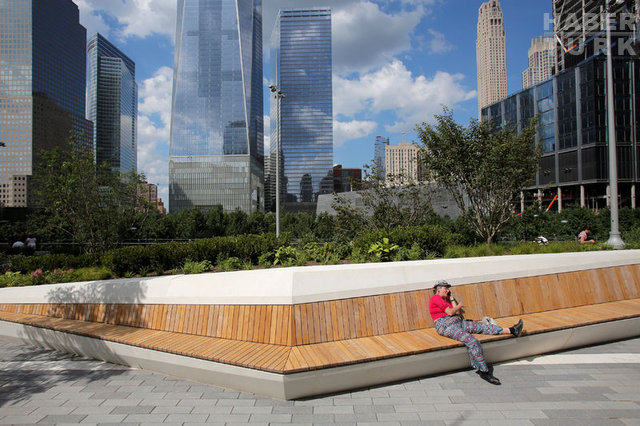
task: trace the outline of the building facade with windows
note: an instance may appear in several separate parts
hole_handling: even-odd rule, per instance
[[[557,202],[554,207],[559,209],[569,206],[585,206],[594,210],[610,205],[609,192],[608,149],[606,92],[606,57],[598,54],[572,68],[564,70],[545,81],[508,97],[483,109],[481,118],[493,120],[495,125],[514,125],[521,129],[533,116],[539,114],[539,130],[537,136],[542,145],[543,153],[535,182],[528,189],[531,196],[526,197],[527,202],[539,199],[546,206],[557,196]],[[640,86],[640,59],[617,57],[613,60],[616,137],[620,206],[636,207],[637,187],[640,177],[640,92],[634,89]]]
[[[531,40],[531,44],[528,53],[528,68],[522,74],[522,88],[525,89],[549,78],[554,74],[555,66],[555,40],[551,37],[545,37],[541,36]]]
[[[506,43],[502,10],[499,0],[490,0],[480,5],[477,26],[476,52],[477,68],[478,102],[478,111],[479,115],[482,108],[507,96]]]
[[[553,0],[553,35],[557,41],[555,49],[556,63],[556,70],[561,71],[573,67],[604,49],[606,41],[604,21],[605,11],[605,1],[565,0]],[[620,56],[638,55],[638,47],[628,41],[638,38],[638,0],[623,0],[619,2],[611,0],[607,0],[610,4],[610,12],[612,16],[611,34],[614,54]]]
[[[225,211],[241,210],[247,213],[264,209],[263,109],[262,60],[262,0],[178,0],[175,50],[169,161],[169,186],[170,212],[195,208],[205,209],[221,204]]]
[[[89,40],[87,48],[88,75],[86,117],[94,123],[93,145],[97,164],[107,163],[113,171],[124,174],[137,171],[137,84],[135,80],[135,63],[126,55],[100,34],[96,33]]]
[[[0,205],[7,207],[32,207],[34,203],[31,178],[38,173],[39,153],[45,150],[68,147],[68,141],[72,138],[79,144],[90,146],[92,140],[93,124],[85,119],[86,45],[86,29],[80,24],[78,7],[70,0],[49,0],[45,1],[9,0],[0,3],[0,141],[3,145],[0,149]]]
[[[332,82],[331,11],[327,8],[283,9],[278,14],[271,38],[271,83],[285,95],[279,100],[272,96],[271,111],[270,165],[272,169],[269,173],[270,196],[269,207],[275,210],[275,158],[279,154],[280,182],[280,203],[285,210],[304,210],[315,211],[318,195],[333,192],[333,127]]]
[[[422,180],[422,174],[419,166],[418,159],[420,148],[415,144],[407,142],[402,142],[397,145],[387,145],[385,148],[385,183],[390,185],[401,184],[416,184]]]

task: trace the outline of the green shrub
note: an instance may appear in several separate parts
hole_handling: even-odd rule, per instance
[[[219,261],[217,265],[218,269],[225,272],[230,271],[238,270],[243,268],[243,262],[237,257],[230,257]]]
[[[289,246],[283,246],[276,250],[273,265],[291,266],[298,261],[298,252],[296,248]]]
[[[442,256],[450,240],[454,241],[459,238],[459,235],[449,233],[439,225],[425,225],[420,227],[416,227],[396,228],[389,231],[381,230],[377,229],[365,231],[353,241],[353,250],[359,253],[364,253],[368,252],[372,245],[381,242],[384,238],[388,238],[389,242],[410,250],[414,243],[418,244],[424,253],[429,253],[436,256]],[[372,252],[374,260],[378,257]],[[373,259],[370,255],[368,259]]]
[[[261,254],[258,260],[258,265],[265,266],[263,267],[268,267],[272,266],[274,259],[275,259],[274,252],[271,251]]]
[[[393,256],[393,261],[420,260],[426,257],[425,253],[418,243],[416,242],[412,244],[411,248],[407,248],[403,247],[399,248],[397,252]]]
[[[132,276],[139,273],[142,269],[150,266],[149,250],[145,247],[141,246],[129,246],[126,247],[115,249],[109,251],[103,255],[102,260],[104,266],[109,269],[117,276]]]
[[[182,274],[197,274],[209,271],[214,267],[209,260],[205,260],[198,262],[191,261],[190,259],[187,259],[184,264],[181,270]]]
[[[0,276],[0,287],[7,287],[26,286],[32,284],[31,280],[29,276],[21,273],[22,272],[10,272],[10,271]]]
[[[384,262],[391,261],[394,253],[396,251],[401,247],[396,244],[390,242],[389,238],[384,237],[381,241],[376,242],[371,245],[368,251],[369,254],[373,256],[376,260]]]
[[[102,280],[106,280],[110,279],[114,277],[110,270],[104,267],[89,267],[87,268],[81,268],[73,272],[71,276],[73,277],[75,281],[87,281]]]
[[[25,273],[30,273],[38,269],[45,271],[52,271],[55,269],[77,269],[85,267],[92,267],[100,265],[100,255],[95,253],[90,253],[81,255],[59,254],[53,254],[34,256],[15,255],[10,257],[10,270]]]

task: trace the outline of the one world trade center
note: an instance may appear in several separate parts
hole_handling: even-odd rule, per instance
[[[178,0],[177,26],[175,50],[169,164],[169,195],[171,212],[194,208],[207,209],[220,204],[225,211],[241,210],[247,213],[264,208],[263,123],[262,68],[262,0]]]

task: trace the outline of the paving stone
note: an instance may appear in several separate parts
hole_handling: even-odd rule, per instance
[[[183,423],[190,422],[206,422],[210,418],[210,414],[170,414],[164,419],[168,422],[179,422]],[[218,421],[217,417],[214,417],[214,421]]]
[[[72,412],[74,407],[70,407],[42,407],[35,410],[29,415],[41,415],[45,416],[50,415],[66,415]]]
[[[168,415],[166,414],[129,414],[124,418],[123,423],[159,423],[163,422],[167,419]]]
[[[51,424],[72,423],[80,423],[87,415],[49,415],[42,418],[38,423],[47,424]]]
[[[119,406],[112,409],[111,414],[148,414],[152,412],[155,407],[146,405],[140,405],[136,406]]]
[[[637,364],[600,364],[572,366],[540,365],[496,366],[497,373],[503,380],[503,387],[494,387],[482,381],[470,370],[326,396],[295,401],[281,401],[136,370],[117,368],[106,364],[11,344],[0,340],[0,363],[16,356],[23,357],[31,369],[19,374],[5,374],[0,370],[0,391],[24,382],[37,387],[39,392],[25,393],[15,398],[0,397],[0,424],[61,424],[81,421],[86,424],[118,424],[130,422],[141,424],[240,424],[257,426],[263,424],[394,424],[403,426],[416,424],[513,425],[640,425],[640,376],[637,372]],[[640,338],[627,341],[569,351],[565,353],[605,353],[616,350],[622,353],[640,353]],[[63,373],[35,369],[38,364],[47,368],[57,365],[70,370]]]
[[[194,407],[189,407],[167,406],[155,406],[151,412],[153,414],[187,414],[192,413]]]
[[[126,416],[126,415],[122,414],[118,415],[98,414],[93,414],[87,416],[83,419],[81,423],[90,424],[96,424],[115,423],[117,424],[122,423]]]
[[[136,406],[140,404],[142,400],[138,399],[119,399],[115,398],[113,399],[107,399],[103,402],[102,406]]]
[[[91,415],[110,414],[114,407],[108,406],[82,406],[74,409],[70,414],[87,415]]]
[[[233,407],[231,406],[196,406],[192,407],[191,414],[231,414]]]
[[[233,406],[231,412],[233,414],[271,414],[273,410],[273,407],[267,406]],[[287,413],[276,413],[279,414],[289,414]]]
[[[249,419],[250,423],[263,422],[269,424],[273,422],[283,423],[286,422],[290,422],[292,418],[292,414],[265,414],[257,413],[255,414],[251,414]]]
[[[313,406],[293,406],[277,405],[272,406],[272,412],[275,414],[312,414],[313,410]]]
[[[376,414],[378,421],[386,422],[391,421],[419,421],[420,417],[418,413],[399,412],[401,413],[395,412],[397,413],[380,413]]]
[[[334,423],[334,414],[293,414],[292,417],[291,422],[296,424],[299,423],[311,423],[315,425],[321,423]]]
[[[210,414],[207,421],[227,423],[248,423],[250,415],[246,414],[239,415],[227,414]],[[196,414],[191,414],[194,415]]]
[[[338,406],[339,405],[364,405],[368,406],[373,405],[373,403],[372,398],[360,397],[358,398],[338,398],[334,400],[334,405]]]
[[[0,424],[10,424],[14,425],[21,424],[35,424],[45,417],[43,416],[14,416],[11,415],[3,417],[0,421]]]

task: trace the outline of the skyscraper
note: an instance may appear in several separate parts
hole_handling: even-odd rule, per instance
[[[262,0],[179,0],[175,49],[169,168],[170,212],[193,208],[207,209],[216,205],[222,205],[225,211],[241,210],[248,213],[264,207],[263,169],[262,20]]]
[[[603,23],[603,17],[605,1],[563,0],[553,0],[553,32],[557,42],[556,49],[556,67],[558,72],[575,66],[605,48],[606,37],[603,33],[605,27]],[[629,0],[619,1],[607,0],[610,5],[610,10],[612,17],[612,24],[611,33],[614,56],[637,56],[637,45],[630,49],[630,45],[624,41],[630,38],[637,38],[638,34],[637,18],[639,13],[638,0]]]
[[[522,73],[523,89],[525,89],[549,78],[553,75],[555,60],[555,40],[551,37],[543,37],[541,36],[531,40],[531,44],[528,53],[528,68]]]
[[[70,0],[50,0],[44,1],[15,0],[0,2],[0,141],[5,145],[0,148],[0,203],[7,207],[25,207],[33,205],[30,177],[38,173],[37,166],[40,152],[58,147],[65,147],[69,137],[73,135],[77,143],[90,145],[92,138],[92,124],[85,119],[85,103],[86,29],[79,24],[79,8]]]
[[[329,193],[333,190],[332,168],[333,157],[331,10],[326,8],[280,10],[273,30],[271,42],[271,59],[272,63],[271,82],[286,96],[278,101],[272,97],[271,118],[271,128],[277,131],[271,133],[270,157],[274,160],[280,141],[280,199],[286,210],[296,210],[305,209],[304,202],[308,208],[315,210],[311,203],[316,203],[318,194]],[[275,179],[270,179],[274,186],[271,192],[275,198]],[[270,175],[275,177],[275,161],[271,160],[274,168]]]
[[[96,33],[89,40],[87,50],[89,82],[88,80],[86,117],[94,123],[94,131],[93,138],[96,162],[101,164],[106,162],[115,171],[122,173],[137,172],[137,85],[135,79],[135,63],[127,56],[101,35]]]
[[[482,108],[507,96],[506,48],[506,41],[501,6],[499,0],[490,0],[480,5],[477,27],[476,54],[477,58],[478,100],[478,114],[479,118]]]
[[[389,145],[389,139],[382,136],[376,136],[374,144],[374,167],[376,174],[378,178],[384,180],[385,176],[385,147]]]

